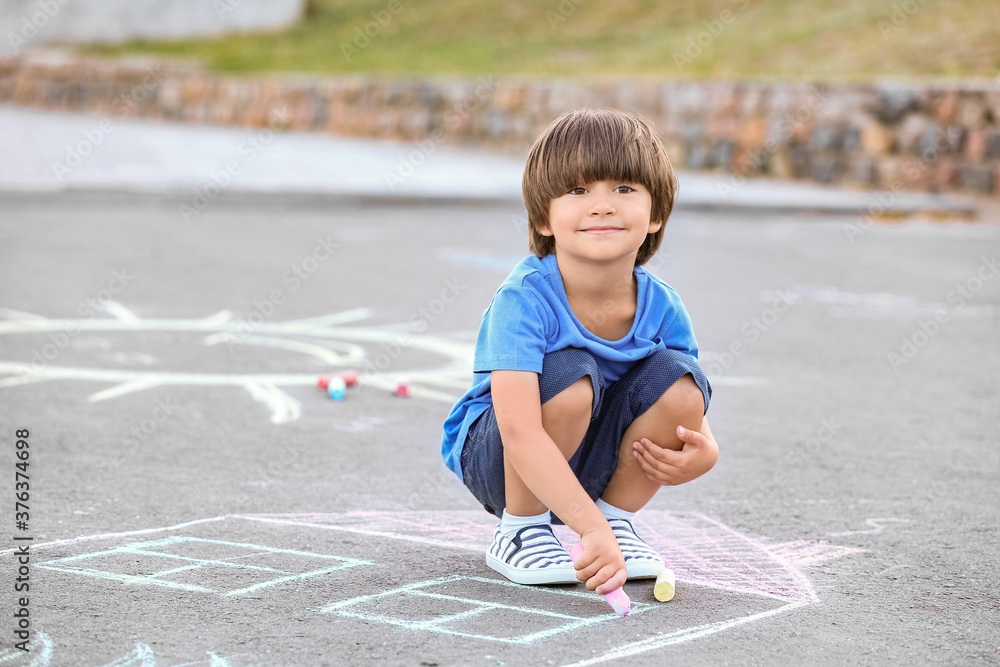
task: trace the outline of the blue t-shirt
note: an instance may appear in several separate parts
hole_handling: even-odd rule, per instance
[[[660,349],[676,349],[697,358],[698,351],[689,316],[676,292],[660,279],[637,266],[634,271],[637,283],[637,307],[631,330],[621,340],[609,341],[598,337],[585,328],[574,315],[568,302],[555,254],[540,259],[532,254],[517,264],[496,292],[490,305],[483,313],[475,349],[473,381],[468,391],[454,406],[444,424],[441,454],[447,466],[462,479],[461,454],[469,428],[491,403],[490,383],[492,370],[514,370],[541,373],[545,354],[568,347],[583,348],[593,354],[607,383],[615,381],[633,364]]]

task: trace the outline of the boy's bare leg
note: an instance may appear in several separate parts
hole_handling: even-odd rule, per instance
[[[659,483],[649,479],[633,456],[633,443],[645,437],[661,447],[680,451],[684,444],[676,435],[676,427],[680,425],[687,429],[700,431],[704,415],[704,397],[701,390],[689,373],[678,379],[646,412],[634,420],[627,429],[620,444],[618,464],[602,497],[605,502],[628,512],[635,512],[644,507],[661,487]]]
[[[590,424],[594,394],[592,380],[588,375],[580,379],[541,405],[543,429],[552,439],[568,461],[580,446]],[[545,507],[523,482],[509,461],[505,451],[504,460],[506,511],[513,516],[532,516],[547,511]]]

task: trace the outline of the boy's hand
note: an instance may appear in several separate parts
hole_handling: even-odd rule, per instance
[[[587,588],[603,595],[611,592],[622,586],[627,581],[625,561],[610,525],[606,524],[603,527],[580,536],[585,551],[575,561],[578,579],[585,582]]]
[[[677,485],[688,482],[704,474],[714,466],[718,458],[719,452],[717,442],[700,432],[678,426],[676,430],[677,437],[684,442],[681,450],[677,451],[660,447],[651,441],[645,438],[633,444],[633,455],[639,463],[647,478],[662,485]]]

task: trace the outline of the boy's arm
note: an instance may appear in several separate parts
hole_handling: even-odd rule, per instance
[[[585,547],[586,565],[579,570],[578,576],[585,577],[588,588],[603,594],[613,591],[625,582],[624,560],[608,522],[580,484],[563,454],[543,427],[538,375],[532,372],[502,370],[491,373],[491,390],[494,409],[505,453],[509,461],[528,489],[549,509],[580,535]]]
[[[645,438],[633,444],[633,454],[648,478],[662,485],[676,485],[688,482],[708,472],[716,463],[719,455],[719,449],[705,416],[703,420],[700,432],[677,426],[677,438],[685,442],[679,451],[660,447],[651,441]]]

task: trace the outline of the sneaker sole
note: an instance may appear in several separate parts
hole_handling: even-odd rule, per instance
[[[529,570],[512,568],[508,564],[487,552],[485,561],[489,567],[515,583],[527,585],[558,584],[573,584],[580,583],[576,576],[576,570],[572,566],[564,567]]]
[[[627,579],[633,579],[656,578],[661,571],[666,567],[665,563],[646,560],[635,562],[626,562]]]

